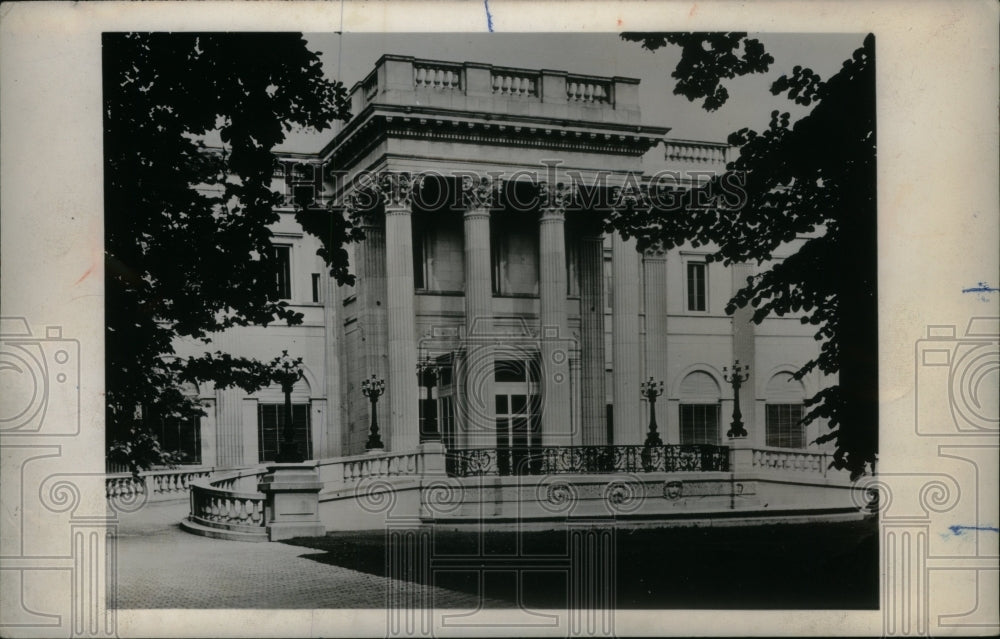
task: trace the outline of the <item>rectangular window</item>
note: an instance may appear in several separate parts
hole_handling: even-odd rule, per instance
[[[681,444],[703,444],[718,445],[720,440],[719,433],[719,418],[720,408],[718,404],[680,404],[680,434]]]
[[[259,404],[258,411],[259,462],[274,461],[277,457],[281,443],[285,436],[285,419],[284,404]],[[299,450],[308,459],[312,457],[310,429],[310,404],[292,404],[292,415],[293,440],[298,444]]]
[[[806,448],[805,427],[801,422],[804,407],[800,404],[766,404],[766,445],[783,448]]]
[[[498,295],[539,295],[539,241],[536,221],[526,216],[513,216],[509,215],[505,217],[495,216],[491,228],[491,254],[493,282],[493,294]]]
[[[687,262],[687,311],[707,311],[706,298],[706,263],[702,262]]]
[[[321,302],[320,283],[320,274],[316,273],[311,274],[312,294],[312,300],[315,304]]]
[[[197,414],[192,414],[181,417],[169,417],[158,420],[156,434],[162,450],[177,456],[180,464],[201,464],[200,420]]]
[[[291,247],[286,245],[276,245],[274,248],[276,287],[279,299],[291,299],[291,294],[290,257]]]

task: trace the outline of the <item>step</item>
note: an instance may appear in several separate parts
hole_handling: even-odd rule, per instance
[[[253,532],[238,531],[205,526],[185,518],[180,523],[180,527],[187,532],[193,534],[211,538],[235,541],[258,542],[267,542],[268,540],[265,527],[261,527]]]

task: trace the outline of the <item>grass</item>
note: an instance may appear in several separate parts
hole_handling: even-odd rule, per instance
[[[878,526],[874,517],[863,521],[704,528],[615,529],[615,602],[618,609],[875,609],[878,605]],[[404,578],[477,595],[482,587],[487,598],[532,608],[566,608],[568,535],[565,531],[477,532],[434,530],[432,534],[434,577],[412,573]],[[292,539],[289,543],[320,551],[305,556],[316,561],[387,577],[386,534],[380,531],[331,533],[323,537]]]

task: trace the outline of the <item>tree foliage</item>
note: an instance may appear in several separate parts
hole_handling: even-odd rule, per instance
[[[805,423],[824,417],[832,429],[818,441],[836,441],[834,465],[858,476],[875,465],[877,446],[876,154],[874,38],[871,34],[835,74],[825,81],[810,69],[797,66],[771,84],[771,92],[813,109],[793,124],[788,112],[773,111],[766,130],[744,128],[730,135],[728,142],[740,151],[721,174],[686,199],[681,211],[654,205],[660,198],[649,198],[650,206],[636,206],[609,221],[616,229],[638,238],[641,247],[659,244],[669,248],[688,242],[713,246],[710,258],[724,263],[769,262],[728,302],[727,314],[751,304],[755,323],[769,315],[800,313],[802,322],[816,327],[815,338],[821,342],[819,356],[807,362],[797,372],[798,379],[814,370],[839,375],[839,382],[808,399]],[[682,47],[682,56],[672,75],[678,81],[674,91],[693,101],[701,98],[707,111],[720,107],[729,97],[721,80],[767,70],[773,60],[760,43],[743,33],[707,34],[628,34],[621,35],[653,51],[669,43]],[[777,249],[798,239],[802,246],[784,260],[771,261]],[[743,186],[740,201],[715,196],[736,181]]]
[[[347,93],[341,83],[325,79],[318,55],[309,51],[301,34],[106,33],[103,43],[105,194],[107,436],[111,458],[128,463],[133,470],[170,461],[150,434],[151,419],[178,417],[197,409],[181,391],[182,384],[212,382],[218,388],[237,386],[251,392],[275,380],[275,364],[215,351],[184,359],[173,356],[176,338],[192,338],[210,345],[213,334],[234,326],[301,323],[301,316],[278,297],[270,225],[277,221],[281,195],[270,189],[275,160],[273,151],[293,126],[323,130],[335,119],[348,119]],[[346,264],[331,253],[331,272],[343,280]],[[207,148],[203,139],[212,133],[221,139],[223,151]],[[137,418],[138,407],[143,406],[147,420]]]

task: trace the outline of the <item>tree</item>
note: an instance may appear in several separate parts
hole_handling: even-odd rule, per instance
[[[685,242],[714,246],[710,258],[727,264],[770,261],[776,249],[796,239],[806,238],[793,255],[762,270],[734,295],[725,312],[730,313],[749,304],[754,307],[753,322],[760,323],[766,316],[802,312],[802,322],[816,326],[815,338],[822,342],[818,357],[804,363],[795,376],[799,378],[816,369],[828,374],[839,374],[839,382],[808,399],[804,424],[825,417],[831,429],[817,441],[835,441],[834,467],[850,469],[853,478],[875,468],[877,441],[876,153],[874,37],[870,34],[836,74],[824,81],[810,69],[797,66],[774,82],[769,90],[813,110],[792,124],[788,112],[772,111],[769,127],[760,133],[747,127],[729,135],[729,144],[739,148],[739,155],[727,164],[727,171],[685,197],[680,215],[675,207],[664,207],[656,192],[608,221],[610,226],[637,238],[641,247],[659,244],[669,249]],[[674,93],[702,102],[708,112],[719,108],[729,97],[722,80],[767,70],[773,61],[760,42],[742,33],[704,34],[684,33],[662,34],[625,33],[622,38],[654,51],[668,44],[682,47],[682,57],[671,75],[676,81]],[[743,198],[719,197],[734,183],[742,184]]]
[[[349,118],[347,93],[341,82],[325,79],[318,55],[308,49],[301,34],[218,33],[105,34],[103,41],[106,267],[106,416],[109,456],[134,470],[172,461],[168,451],[161,451],[150,429],[156,419],[176,418],[198,409],[181,391],[182,384],[212,382],[218,388],[237,386],[251,392],[277,379],[275,364],[214,351],[185,359],[175,357],[174,341],[189,337],[211,345],[213,334],[232,327],[274,322],[301,323],[301,316],[278,298],[270,225],[277,221],[281,195],[270,190],[275,161],[273,150],[293,126],[323,130],[335,119]],[[324,239],[330,271],[341,282],[349,280],[343,251],[333,250],[350,232],[342,226],[330,226]],[[222,140],[222,152],[206,147],[205,138],[213,134]]]

